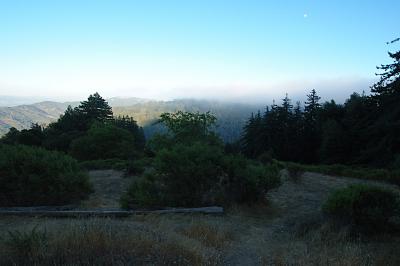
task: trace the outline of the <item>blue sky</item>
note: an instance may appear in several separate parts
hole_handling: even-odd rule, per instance
[[[167,99],[188,97],[242,100],[263,100],[273,98],[282,98],[285,92],[296,97],[315,87],[324,98],[342,99],[354,91],[368,90],[375,77],[376,65],[389,62],[387,51],[399,48],[394,45],[389,46],[385,43],[399,36],[400,19],[398,15],[400,1],[324,1],[320,0],[296,1],[224,1],[220,0],[178,1],[169,0],[157,1],[88,1],[39,1],[0,0],[0,95],[38,96],[62,99],[80,99],[95,91],[107,97],[116,96],[131,96]]]

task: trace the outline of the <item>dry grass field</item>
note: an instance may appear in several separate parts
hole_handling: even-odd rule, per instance
[[[140,215],[127,218],[99,218],[73,219],[6,217],[0,217],[0,265],[196,265],[400,265],[400,237],[385,235],[366,238],[355,237],[345,228],[338,229],[324,219],[320,209],[322,203],[332,189],[359,182],[372,182],[340,177],[333,177],[310,173],[303,174],[299,179],[293,180],[283,173],[283,185],[268,194],[266,203],[255,206],[232,206],[223,216],[207,215],[170,214],[154,215]],[[119,171],[93,171],[91,176],[95,186],[95,193],[82,204],[82,208],[117,208],[119,195],[128,181]],[[396,189],[393,186],[381,184]]]

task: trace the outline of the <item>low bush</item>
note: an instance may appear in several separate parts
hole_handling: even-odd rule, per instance
[[[86,135],[72,141],[70,148],[70,154],[75,158],[82,161],[89,160],[100,160],[117,158],[122,159],[127,159],[132,158],[135,154],[135,140],[133,134],[127,130],[115,126],[110,124],[106,124],[94,123],[87,132]]]
[[[282,165],[287,169],[295,167],[302,171],[316,172],[328,175],[342,176],[363,179],[383,181],[395,184],[400,185],[400,170],[379,169],[358,167],[343,165],[339,164],[327,165],[306,165],[290,162],[277,162]]]
[[[399,199],[397,194],[391,190],[369,185],[358,184],[356,185],[351,185],[345,188],[333,192],[323,206],[323,210],[337,221],[351,225],[368,232],[379,232],[390,228],[389,219],[396,215],[399,205]]]
[[[288,172],[289,178],[296,182],[300,180],[301,177],[304,172],[304,169],[301,165],[293,163],[287,163],[286,168]]]
[[[267,191],[275,187],[279,186],[280,182],[279,168],[272,164],[264,165],[248,160],[241,156],[226,156],[224,163],[224,170],[227,176],[227,181],[224,188],[226,196],[225,197],[225,201],[227,198],[230,202],[243,203],[252,203],[263,199]]]
[[[163,192],[165,196],[164,200],[171,206],[198,206],[204,204],[204,195],[208,192],[215,186],[222,174],[221,159],[223,155],[222,150],[219,146],[215,146],[207,145],[202,142],[196,142],[192,144],[177,144],[168,150],[164,149],[158,152],[154,160],[154,167],[163,186]]]
[[[53,151],[48,151],[41,148],[18,145],[13,146],[5,145],[0,145],[0,206],[13,206],[54,205],[66,204],[74,202],[85,197],[91,190],[88,176],[80,170],[77,161],[70,157],[61,153]]]
[[[147,167],[151,166],[152,160],[151,158],[145,157],[144,158],[138,159],[134,159],[129,161],[127,165],[126,172],[129,175],[139,175],[143,173]]]
[[[125,209],[131,209],[137,207],[149,207],[147,208],[166,207],[162,205],[165,204],[163,200],[162,186],[160,183],[156,173],[154,171],[146,173],[137,180],[134,181],[129,187],[126,193],[121,196],[120,203],[121,207]]]
[[[268,164],[272,163],[274,158],[273,153],[273,152],[271,149],[263,153],[258,157],[258,161],[259,161],[264,164]]]
[[[159,205],[173,207],[177,206],[184,207],[194,207],[222,203],[229,204],[235,202],[254,202],[264,197],[266,191],[280,183],[279,168],[274,164],[269,163],[269,158],[265,158],[267,165],[257,162],[250,161],[239,155],[226,155],[222,141],[211,129],[217,119],[209,113],[202,114],[198,113],[193,114],[184,112],[178,112],[174,114],[168,113],[162,114],[159,122],[164,124],[168,129],[168,134],[158,134],[149,141],[149,148],[154,154],[152,166],[153,171],[145,173],[141,178],[133,183],[121,200],[122,206],[126,208],[139,207],[153,207]],[[132,165],[133,172],[140,172],[144,167],[137,163]]]
[[[279,168],[275,165],[266,165],[246,159],[239,155],[221,156],[219,149],[214,150],[215,147],[205,145],[199,146],[197,144],[193,146],[177,147],[175,151],[162,153],[156,156],[155,168],[151,171],[147,172],[132,184],[125,195],[121,199],[122,208],[177,206],[198,206],[216,204],[229,205],[233,203],[252,203],[263,199],[266,192],[280,184]]]

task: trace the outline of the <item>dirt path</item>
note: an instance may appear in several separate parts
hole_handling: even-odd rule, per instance
[[[279,249],[279,245],[285,250],[287,243],[292,242],[293,234],[314,224],[322,223],[322,217],[321,206],[333,190],[357,183],[372,184],[389,188],[399,191],[398,187],[384,183],[373,181],[342,177],[336,177],[324,175],[316,173],[306,172],[297,180],[291,179],[284,170],[282,173],[282,185],[274,190],[268,192],[267,197],[273,215],[265,214],[263,219],[247,218],[247,225],[240,228],[240,238],[232,244],[231,249],[226,254],[226,263],[230,265],[248,265],[273,264],[272,260],[276,255],[272,251]],[[237,224],[242,223],[238,219]]]
[[[85,209],[101,208],[110,209],[114,209],[119,208],[119,200],[121,195],[127,188],[132,180],[131,177],[124,177],[123,172],[119,171],[111,170],[97,170],[89,172],[90,179],[93,185],[94,192],[90,195],[88,199],[83,202],[81,207]]]
[[[400,238],[395,237],[379,242],[347,242],[336,238],[338,232],[333,232],[328,236],[329,231],[322,230],[323,221],[321,213],[321,206],[331,191],[355,183],[365,183],[388,187],[399,191],[398,187],[382,183],[351,178],[327,176],[315,173],[305,173],[297,180],[290,179],[283,170],[282,175],[282,185],[267,193],[268,205],[239,206],[228,210],[226,214],[221,216],[211,215],[182,214],[160,215],[140,215],[122,219],[62,219],[37,217],[4,217],[0,219],[0,236],[10,230],[28,230],[38,225],[47,230],[56,232],[66,225],[71,224],[80,228],[80,224],[94,223],[107,224],[108,228],[118,231],[125,226],[134,228],[134,232],[142,230],[144,237],[153,237],[178,243],[189,250],[194,250],[197,254],[215,258],[224,265],[399,265],[397,256],[391,258],[389,254],[399,254]],[[132,177],[124,178],[122,172],[110,170],[90,171],[90,176],[95,192],[82,204],[82,208],[93,209],[93,208],[114,209],[119,208],[119,197],[132,181]],[[227,232],[229,241],[222,245],[212,244],[219,241],[218,232]],[[309,233],[299,237],[295,235],[304,228],[309,229]],[[191,236],[182,232],[192,232]]]
[[[207,220],[207,223],[216,223],[222,228],[233,232],[235,239],[220,252],[225,265],[251,265],[274,264],[274,260],[277,255],[276,251],[281,249],[287,252],[288,243],[295,243],[292,236],[298,231],[316,224],[321,224],[323,219],[321,209],[322,204],[333,190],[355,183],[373,184],[390,188],[399,191],[396,186],[374,181],[351,178],[329,176],[316,173],[307,172],[295,180],[289,177],[286,171],[282,171],[282,185],[267,193],[268,206],[260,208],[251,207],[246,211],[242,206],[240,210],[231,210],[224,216],[219,218],[211,216],[207,217],[193,217],[193,220]],[[128,186],[132,179],[123,177],[123,172],[111,170],[90,171],[91,180],[94,186],[94,193],[83,204],[83,208],[97,208],[114,209],[119,208],[119,200],[120,196]],[[167,225],[167,230],[187,224],[187,218],[179,216],[165,217],[156,219]],[[294,254],[299,250],[304,250],[304,247],[298,247],[289,253]]]

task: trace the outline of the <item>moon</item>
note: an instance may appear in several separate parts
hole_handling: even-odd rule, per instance
[[[303,16],[304,18],[308,18],[308,14],[306,13],[304,13]]]

